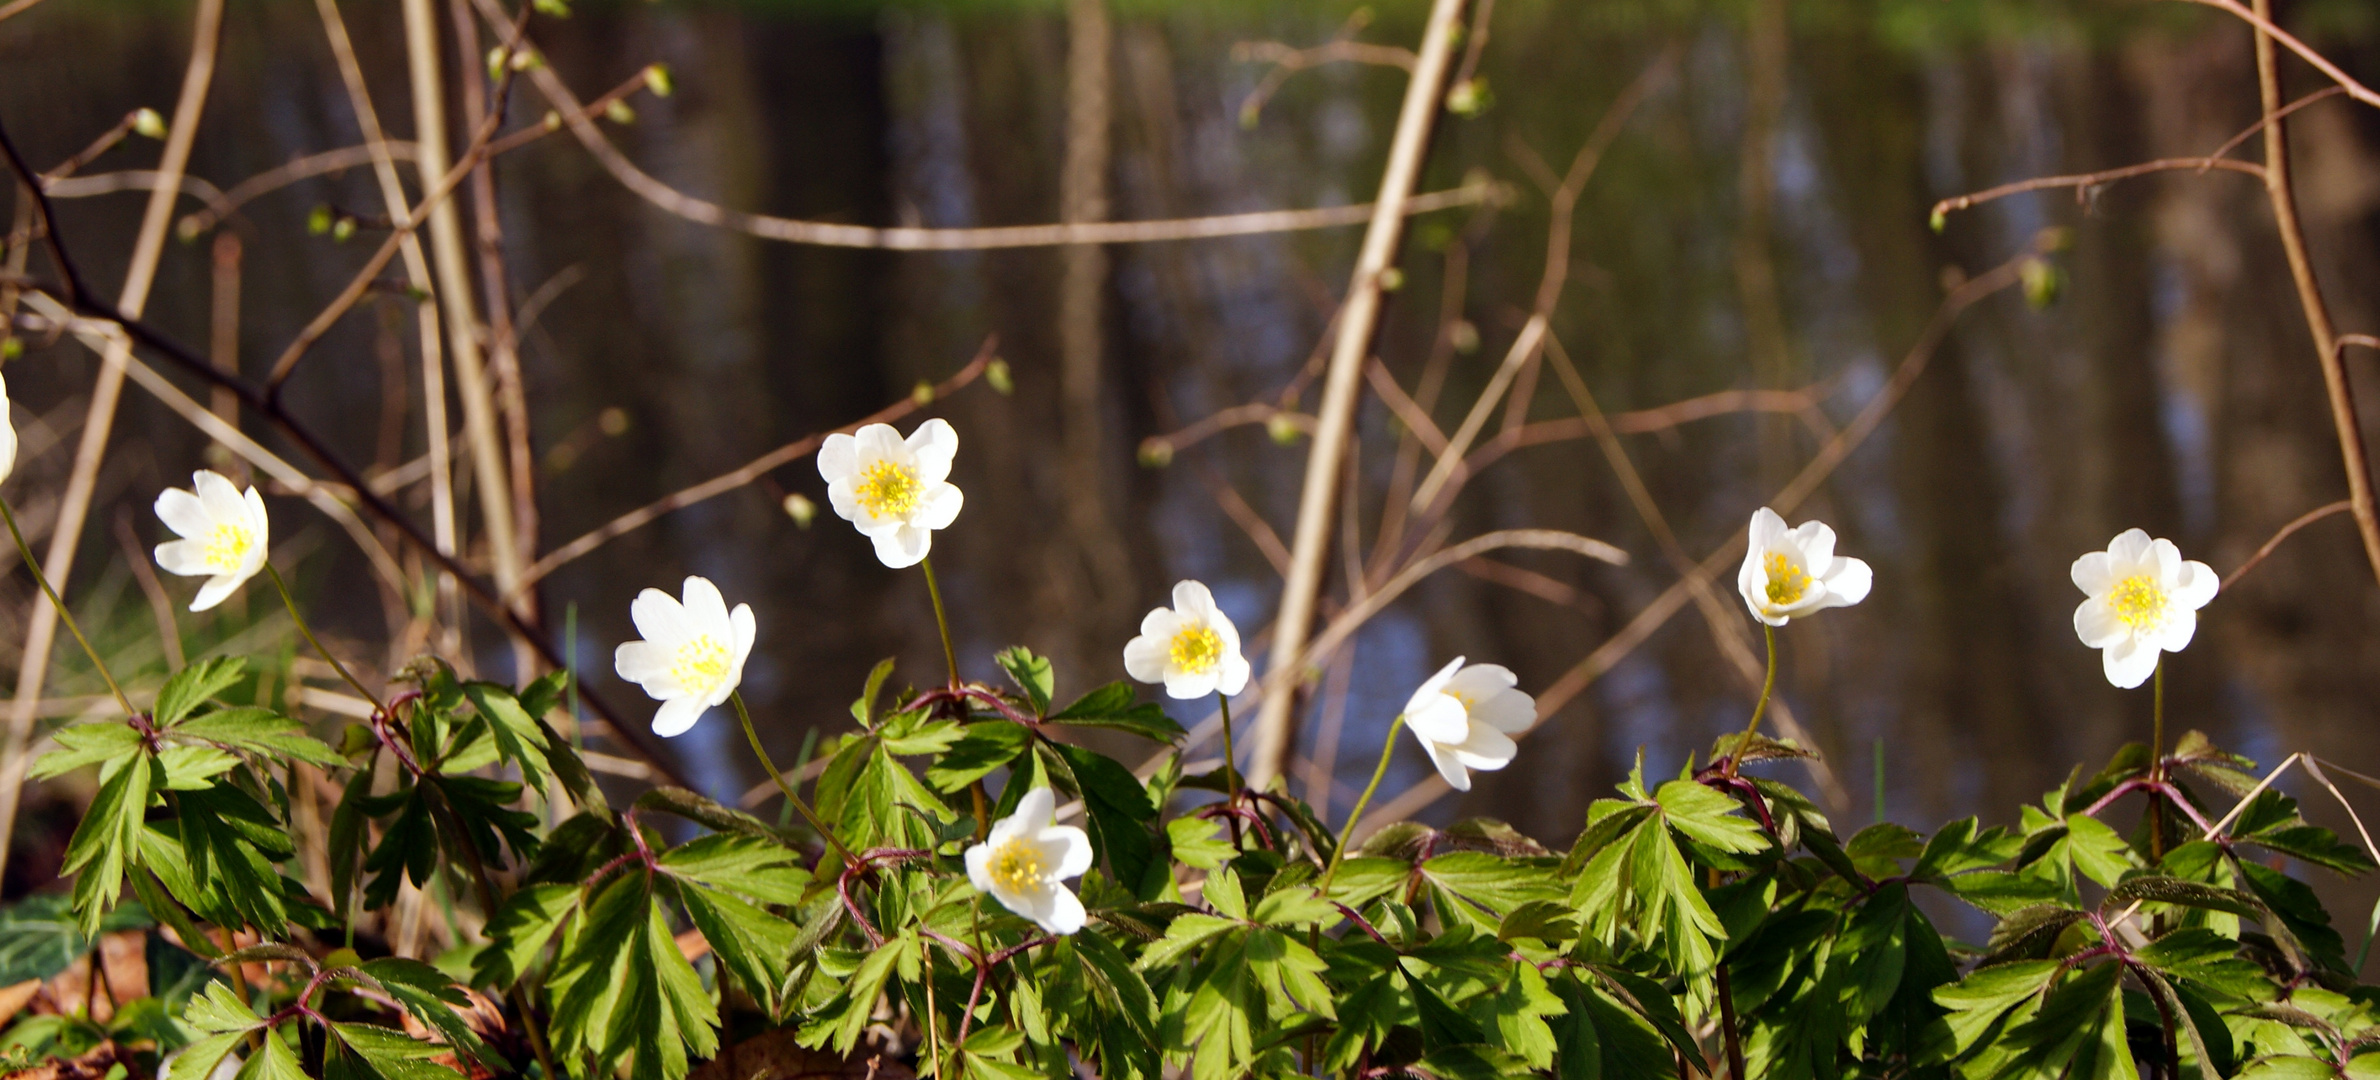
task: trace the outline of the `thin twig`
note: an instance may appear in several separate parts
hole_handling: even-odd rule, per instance
[[[922,407],[913,395],[832,432],[816,433],[776,448],[736,469],[674,493],[623,515],[553,550],[522,572],[521,588],[532,585],[556,569],[661,516],[742,487],[777,468],[814,452],[830,433],[848,433],[868,424],[887,423],[906,417]],[[997,335],[988,336],[974,358],[955,375],[934,387],[932,399],[937,401],[973,382],[996,355]]]
[[[2213,169],[2231,171],[2261,179],[2265,177],[2265,168],[2254,163],[2213,156],[2197,158],[2168,158],[2090,173],[2041,177],[2006,184],[1970,194],[1944,199],[1934,205],[1932,213],[1938,216],[1953,211],[1966,209],[2011,195],[2038,190],[2073,188],[2079,199],[2086,190],[2122,180],[2163,171],[2193,170],[2200,173]]]
[[[2227,11],[2249,23],[2257,29],[2260,38],[2276,39],[2321,72],[2357,100],[2380,108],[2380,94],[2349,76],[2329,60],[2272,22],[2263,4],[2259,3],[2254,10],[2233,0],[2181,0]],[[2269,100],[2265,111],[2270,112],[2278,104],[2277,100]]]
[[[14,0],[12,2],[0,7],[0,21],[4,21],[28,10],[42,2],[42,0]]]
[[[2352,509],[2351,500],[2340,500],[2305,513],[2282,527],[2271,537],[2247,560],[2220,581],[2219,592],[2228,591],[2236,581],[2258,566],[2284,541],[2304,527],[2325,517]]]

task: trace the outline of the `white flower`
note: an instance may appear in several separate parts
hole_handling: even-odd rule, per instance
[[[265,566],[269,541],[269,525],[265,505],[253,486],[243,494],[227,477],[204,469],[193,474],[194,490],[167,489],[155,500],[155,513],[181,539],[157,545],[153,555],[161,569],[182,576],[211,575],[191,604],[190,611],[205,611],[219,604]]]
[[[1751,519],[1748,552],[1739,572],[1738,590],[1753,615],[1768,626],[1780,626],[1823,609],[1857,604],[1867,596],[1872,586],[1872,571],[1865,561],[1833,554],[1837,536],[1832,528],[1816,519],[1789,530],[1782,517],[1764,506]]]
[[[1048,787],[1031,789],[1019,801],[1013,815],[992,824],[986,840],[967,849],[964,856],[970,879],[977,890],[991,895],[1010,910],[1029,919],[1053,934],[1070,935],[1083,928],[1087,914],[1078,897],[1060,881],[1083,874],[1092,865],[1093,853],[1086,834],[1078,827],[1055,825],[1054,796]]]
[[[1178,581],[1173,591],[1174,607],[1157,607],[1144,617],[1140,634],[1126,644],[1123,657],[1128,674],[1139,682],[1163,684],[1168,695],[1178,699],[1196,699],[1218,691],[1227,696],[1242,692],[1248,682],[1251,667],[1241,652],[1241,642],[1234,623],[1216,607],[1209,589],[1197,580]]]
[[[615,668],[620,677],[637,683],[654,699],[663,703],[652,723],[656,734],[669,738],[686,732],[708,710],[726,701],[739,685],[743,668],[756,636],[755,619],[749,604],[738,604],[730,614],[717,587],[704,577],[688,576],[683,583],[683,603],[658,589],[644,589],[631,604],[632,620],[645,639],[622,644],[616,649]]]
[[[2089,553],[2076,560],[2071,569],[2071,580],[2089,597],[2075,610],[2075,632],[2086,647],[2102,649],[2104,673],[2113,686],[2130,689],[2139,686],[2156,670],[2161,652],[2179,652],[2192,641],[2196,624],[2196,612],[2216,595],[2221,581],[2207,564],[2182,559],[2177,547],[2167,539],[2153,539],[2137,527],[2112,538],[2107,551]]]
[[[1415,733],[1441,775],[1455,790],[1470,791],[1469,768],[1492,772],[1506,767],[1518,752],[1513,736],[1527,731],[1535,722],[1536,708],[1533,697],[1516,689],[1517,677],[1503,666],[1484,664],[1464,667],[1464,658],[1457,657],[1422,684],[1410,698],[1403,713],[1405,725]]]
[[[10,407],[4,377],[0,377],[0,481],[4,481],[12,471],[17,457],[18,439],[10,417]]]
[[[933,531],[948,527],[962,509],[962,491],[946,481],[959,442],[952,426],[938,417],[921,425],[904,441],[889,424],[868,424],[852,435],[832,434],[825,439],[816,458],[834,511],[874,542],[877,556],[886,567],[901,568],[916,564],[929,554]]]

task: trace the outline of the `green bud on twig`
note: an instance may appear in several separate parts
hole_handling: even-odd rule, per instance
[[[2029,305],[2038,310],[2047,308],[2057,300],[2064,284],[2064,273],[2057,265],[2046,259],[2035,257],[2026,259],[2019,268],[2023,291]]]
[[[1174,456],[1174,449],[1169,441],[1161,437],[1150,437],[1141,443],[1137,452],[1138,461],[1146,468],[1164,468],[1170,465]]]
[[[647,89],[658,97],[668,98],[674,91],[674,84],[667,64],[655,63],[647,66],[644,72],[644,76]]]
[[[1947,221],[1947,215],[1945,210],[1938,207],[1932,213],[1929,222],[1929,226],[1934,233],[1939,234],[1945,232]]]
[[[13,361],[22,355],[24,350],[23,340],[13,335],[0,340],[0,360]]]
[[[506,47],[496,46],[489,50],[486,57],[486,65],[490,79],[497,79],[501,77],[508,59]]]
[[[987,382],[994,391],[1005,397],[1014,393],[1014,384],[1010,367],[1004,359],[995,358],[988,363],[984,373]]]
[[[144,107],[133,113],[131,127],[134,132],[148,138],[162,140],[168,135],[168,128],[162,116],[152,108]]]
[[[534,0],[534,8],[538,13],[557,18],[568,18],[571,14],[570,6],[563,0]]]
[[[1403,286],[1405,278],[1401,269],[1394,267],[1387,267],[1380,271],[1377,281],[1379,289],[1383,292],[1396,292]]]
[[[1293,445],[1302,435],[1301,427],[1292,413],[1279,411],[1267,420],[1267,432],[1274,442],[1284,446]]]
[[[1481,76],[1457,84],[1447,94],[1446,109],[1457,116],[1475,116],[1487,110],[1494,101],[1485,77]]]
[[[934,401],[936,396],[934,386],[930,380],[920,379],[916,384],[910,396],[913,403],[920,407],[928,406]]]
[[[606,118],[617,124],[626,125],[633,124],[636,117],[633,109],[624,101],[615,99],[607,104],[605,111]]]
[[[809,529],[817,516],[818,508],[814,501],[799,493],[786,495],[782,504],[784,510],[800,529]]]
[[[1475,324],[1466,319],[1457,319],[1449,329],[1449,343],[1458,354],[1471,355],[1477,351],[1481,343],[1479,331]]]
[[[331,230],[335,216],[332,208],[325,204],[314,207],[309,214],[306,227],[310,235],[324,235]]]

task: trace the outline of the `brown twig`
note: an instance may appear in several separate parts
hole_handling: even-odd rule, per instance
[[[2294,196],[2286,123],[2275,122],[2264,127],[2266,185],[2292,278],[2314,342],[2339,443],[2353,514],[2375,579],[2380,581],[2380,508],[2376,508],[2372,478],[2351,384],[2344,367],[2336,331],[2308,252]],[[2257,0],[2250,15],[2257,29],[2255,44],[2260,98],[2264,114],[2278,113],[2281,103],[2274,38],[2286,39],[2295,49],[2304,49],[2269,21],[2270,0]],[[2238,8],[2231,0],[2197,0],[2228,9]],[[2328,63],[2311,56],[2321,68]],[[2380,96],[2369,100],[2380,106]]]
[[[2351,510],[2351,500],[2340,500],[2307,512],[2283,526],[2258,548],[2253,555],[2220,581],[2219,592],[2228,591],[2233,584],[2264,561],[2279,545],[2300,529],[2326,517]]]
[[[2272,22],[2266,4],[2260,2],[2252,9],[2233,0],[2181,0],[2226,11],[2251,24],[2258,32],[2260,43],[2277,40],[2321,72],[2357,100],[2380,108],[2380,94],[2351,77],[2326,58]],[[2268,96],[2266,111],[2271,112],[2278,103],[2276,94]],[[2260,55],[2267,49],[2260,44]]]
[[[815,433],[777,448],[736,469],[687,488],[625,514],[551,551],[521,573],[521,587],[528,587],[565,564],[661,516],[749,484],[766,473],[814,452],[829,434],[852,431],[871,423],[888,423],[910,415],[922,407],[915,396],[905,398],[869,416],[829,432]],[[996,355],[997,335],[987,337],[974,358],[956,374],[933,388],[932,400],[940,400],[973,382]]]
[[[2263,179],[2266,170],[2257,164],[2214,156],[2198,158],[2168,158],[2090,173],[2033,178],[1943,200],[1934,205],[1932,213],[1937,216],[1989,202],[2011,195],[2038,190],[2073,188],[2079,201],[2088,189],[2126,179],[2159,172],[2188,169],[2203,173],[2211,169],[2231,171]]]
[[[83,149],[39,177],[39,182],[48,185],[68,177],[115,146],[134,130],[141,117],[141,110],[136,110],[126,114],[121,120]]]
[[[1399,68],[1409,73],[1415,70],[1417,56],[1412,50],[1401,47],[1359,42],[1343,37],[1322,45],[1300,48],[1273,41],[1235,43],[1231,51],[1231,59],[1237,62],[1265,62],[1274,65],[1243,100],[1238,115],[1243,127],[1254,127],[1260,118],[1262,109],[1290,78],[1301,71],[1334,63],[1351,62]]]
[[[0,7],[0,21],[4,21],[28,10],[42,2],[42,0],[14,0],[12,2]]]

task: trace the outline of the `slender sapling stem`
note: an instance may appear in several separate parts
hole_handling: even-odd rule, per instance
[[[1392,721],[1385,738],[1380,757],[1373,775],[1354,806],[1342,829],[1338,842],[1321,880],[1319,891],[1326,898],[1337,867],[1343,858],[1353,833],[1384,777],[1392,755],[1398,733],[1405,721],[1404,713],[1399,713]]]
[[[920,561],[929,590],[949,674],[948,685],[955,687],[961,683],[944,606],[929,556]]]
[[[1766,670],[1761,691],[1749,723],[1730,754],[1725,773],[1727,777],[1734,778],[1751,740],[1757,732],[1773,693],[1777,671],[1777,659],[1774,627],[1763,622],[1764,635],[1766,646]]]

